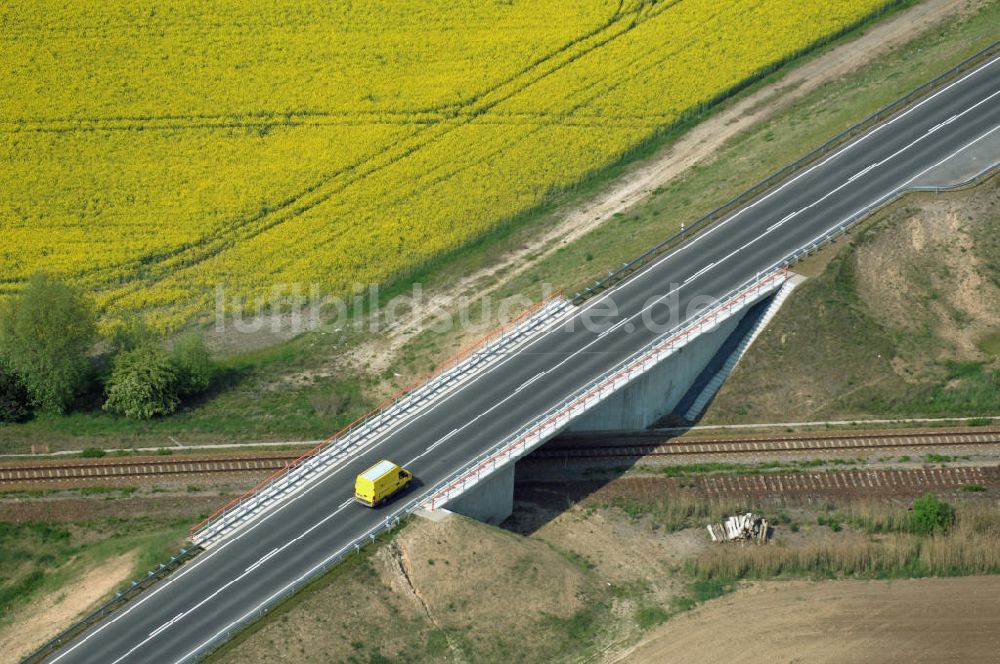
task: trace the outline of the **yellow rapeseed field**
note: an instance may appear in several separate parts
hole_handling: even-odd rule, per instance
[[[13,294],[36,269],[61,274],[93,291],[107,320],[141,310],[162,328],[174,328],[212,312],[217,284],[249,301],[270,296],[273,283],[319,283],[327,293],[344,294],[356,283],[384,282],[538,204],[549,192],[573,184],[765,68],[891,4],[886,0],[530,0],[385,0],[249,3],[236,0],[7,0],[0,13],[0,294]]]

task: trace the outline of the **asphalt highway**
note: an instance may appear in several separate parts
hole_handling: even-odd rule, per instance
[[[610,290],[575,309],[566,323],[537,339],[397,429],[271,513],[198,558],[57,653],[50,661],[64,663],[174,663],[193,659],[268,600],[318,567],[355,538],[361,537],[485,451],[680,322],[696,314],[696,306],[723,295],[848,218],[918,183],[922,174],[944,159],[1000,130],[1000,62],[995,59],[838,150]],[[419,485],[395,502],[375,511],[351,502],[354,476],[380,458],[389,458],[413,470]]]

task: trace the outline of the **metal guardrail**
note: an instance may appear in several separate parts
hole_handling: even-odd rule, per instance
[[[150,570],[145,576],[132,582],[128,587],[57,635],[22,660],[20,664],[34,664],[42,662],[64,645],[95,624],[119,609],[156,582],[167,576],[201,551],[196,547],[187,547],[154,570]]]
[[[491,450],[481,455],[456,474],[457,479],[447,480],[434,487],[429,506],[432,510],[457,497],[476,484],[484,473],[490,474],[500,466],[515,460],[527,452],[530,445],[539,444],[563,427],[571,420],[593,407],[672,353],[684,346],[692,339],[744,307],[750,299],[756,300],[765,292],[772,292],[788,279],[787,271],[782,266],[765,271],[722,296],[711,310],[677,326],[602,374],[585,387],[580,389],[518,431],[505,438]]]
[[[358,446],[400,424],[401,418],[411,414],[461,381],[473,375],[502,355],[507,350],[517,345],[572,306],[557,292],[531,307],[513,320],[482,338],[429,373],[411,384],[306,453],[270,476],[245,493],[226,504],[191,529],[190,538],[195,544],[207,545],[216,537],[247,521],[253,514],[286,496],[304,482],[319,476],[331,463],[347,456]]]
[[[960,74],[1000,53],[1000,40],[969,57],[937,77],[915,88],[905,95],[885,106],[792,163],[782,168],[730,200],[691,223],[635,258],[610,271],[602,278],[575,294],[572,300],[576,305],[610,286],[627,278],[659,256],[677,246],[690,237],[704,230],[714,222],[719,221],[769,190],[791,175],[801,170],[823,156],[901,111],[918,99]]]

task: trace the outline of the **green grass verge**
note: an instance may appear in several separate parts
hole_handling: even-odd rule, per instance
[[[129,552],[136,552],[135,562],[120,590],[178,552],[186,537],[192,517],[166,520],[148,517],[134,519],[100,519],[70,523],[40,521],[20,523],[0,522],[0,627],[6,626],[19,615],[19,611],[42,596],[55,594],[105,561]]]

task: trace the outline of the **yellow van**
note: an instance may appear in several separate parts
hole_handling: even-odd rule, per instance
[[[358,475],[355,484],[355,499],[366,506],[375,507],[381,504],[394,494],[406,487],[412,479],[412,473],[387,460],[382,460]]]

